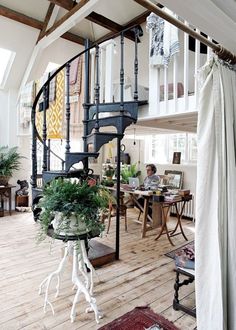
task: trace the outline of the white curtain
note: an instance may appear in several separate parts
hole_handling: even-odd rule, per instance
[[[197,330],[236,330],[236,324],[236,126],[236,71],[214,59],[202,69],[201,76],[203,83],[200,93],[198,125],[198,151],[196,217],[196,280]]]

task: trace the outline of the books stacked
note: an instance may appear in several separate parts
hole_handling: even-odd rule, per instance
[[[183,190],[179,190],[179,195],[181,196],[185,196],[190,194],[190,190],[186,189],[181,189]]]
[[[169,195],[165,195],[165,196],[164,200],[168,202],[182,201],[180,200],[182,200],[182,196],[175,194],[171,194]]]

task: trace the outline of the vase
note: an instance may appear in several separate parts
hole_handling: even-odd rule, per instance
[[[65,218],[61,212],[55,212],[55,214],[54,218],[52,222],[53,228],[56,233],[56,234],[64,236],[75,236],[85,234],[88,232],[87,227],[84,221],[77,215],[72,214],[69,218]]]
[[[7,186],[8,184],[9,179],[10,181],[10,176],[8,176],[0,175],[0,186]]]

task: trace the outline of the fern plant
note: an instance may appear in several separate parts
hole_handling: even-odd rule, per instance
[[[141,171],[139,170],[137,170],[136,165],[137,167],[136,163],[134,164],[128,165],[124,165],[124,166],[121,171],[121,182],[124,183],[129,183],[129,178],[132,177],[137,177],[141,175]]]
[[[59,224],[56,230],[54,228],[55,234],[59,234],[62,229],[65,235],[71,234],[71,228],[70,223],[73,218],[73,235],[80,235],[81,224],[85,227],[87,233],[92,232],[101,233],[104,227],[100,222],[100,211],[108,207],[109,201],[111,197],[109,191],[103,187],[96,185],[90,186],[87,182],[79,183],[69,181],[65,179],[59,178],[51,182],[50,185],[46,186],[43,192],[43,197],[40,201],[38,206],[43,210],[40,215],[40,237],[41,239],[46,237],[49,227],[53,222],[56,215],[60,214]]]
[[[0,147],[0,176],[12,177],[14,171],[19,170],[21,162],[20,161],[21,158],[23,158],[17,150],[17,147],[8,148],[7,146],[4,146]]]

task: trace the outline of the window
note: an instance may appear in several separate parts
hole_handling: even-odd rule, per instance
[[[3,89],[5,85],[7,79],[12,65],[15,57],[16,53],[6,49],[0,48],[0,59],[1,57],[0,66],[0,89]]]
[[[186,135],[184,132],[183,134],[179,133],[177,134],[172,134],[168,135],[169,139],[168,158],[168,162],[172,161],[174,151],[175,152],[181,152],[181,161],[186,161],[186,148],[187,140]]]
[[[192,162],[196,162],[197,160],[197,139],[196,134],[188,134],[188,147],[189,161]]]
[[[60,67],[60,64],[55,63],[51,62],[49,62],[46,68],[45,73],[48,73],[53,71]]]
[[[145,137],[145,162],[150,163],[156,163],[163,164],[172,163],[173,157],[173,152],[181,152],[181,162],[188,163],[192,163],[197,161],[197,143],[196,134],[182,133],[176,133],[174,134],[158,134],[147,137]]]

